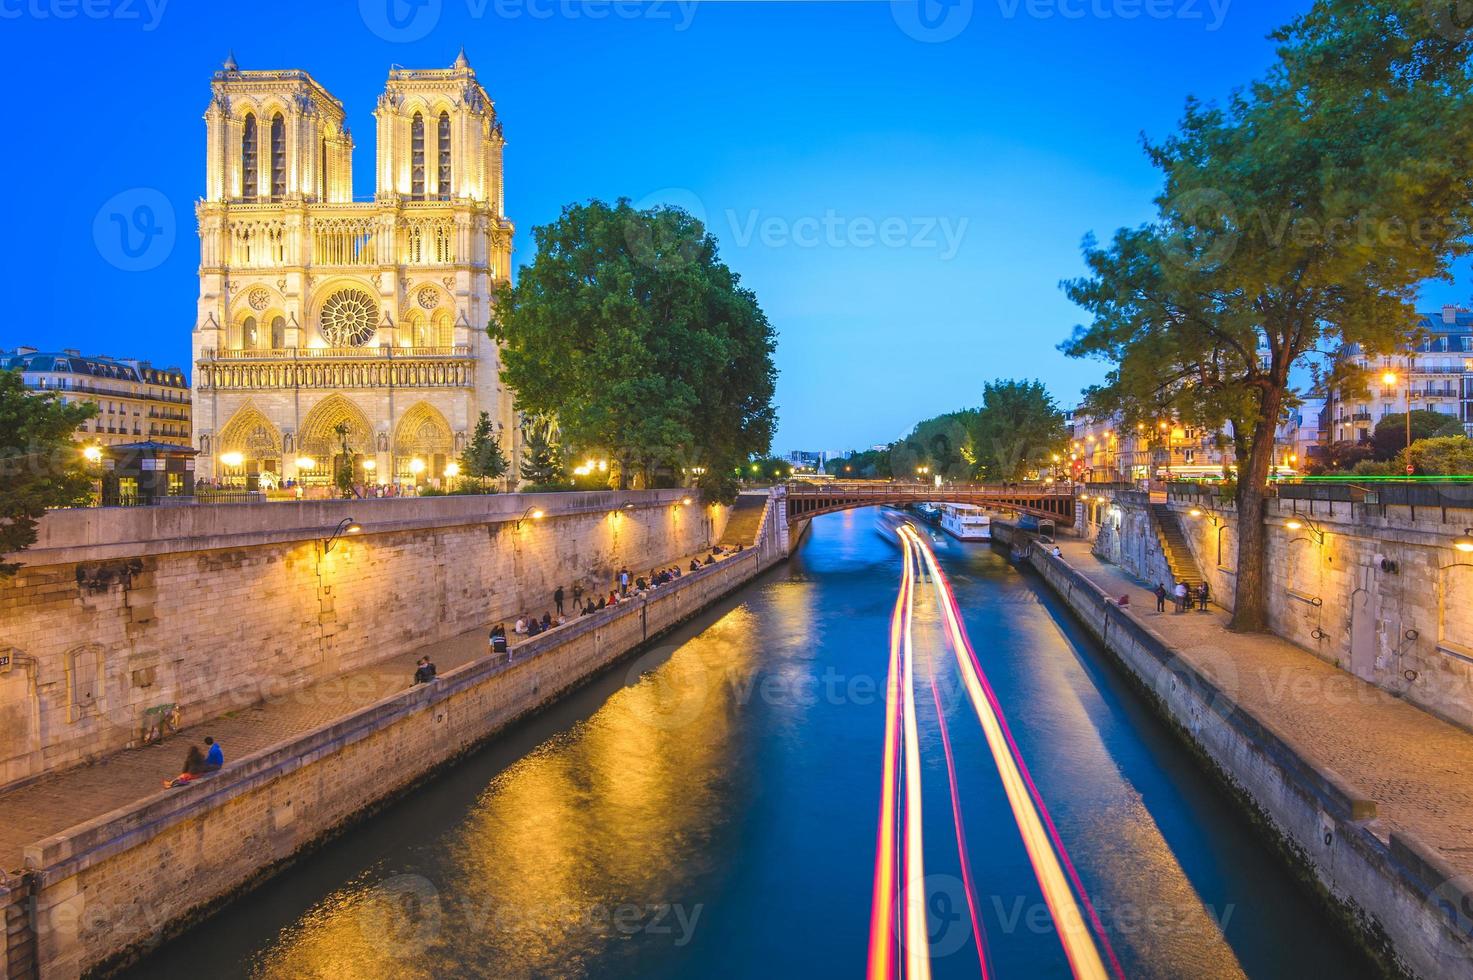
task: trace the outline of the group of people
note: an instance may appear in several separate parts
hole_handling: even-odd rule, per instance
[[[164,787],[171,788],[186,784],[220,769],[224,763],[222,747],[210,735],[203,739],[203,748],[199,745],[191,744],[187,752],[183,769],[176,778],[164,780]]]
[[[1168,597],[1172,598],[1176,613],[1180,614],[1193,608],[1194,600],[1200,611],[1207,611],[1210,597],[1209,585],[1204,581],[1194,590],[1183,582],[1178,582],[1170,592],[1164,584],[1158,583],[1154,591],[1157,602],[1157,612],[1165,612]]]

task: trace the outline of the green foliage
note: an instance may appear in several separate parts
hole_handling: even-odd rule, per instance
[[[585,451],[612,456],[622,488],[638,470],[648,483],[656,470],[701,466],[710,472],[732,470],[770,445],[775,418],[774,334],[754,295],[718,257],[716,241],[694,217],[669,206],[639,212],[622,198],[614,207],[599,201],[567,206],[555,223],[535,229],[537,255],[514,284],[500,290],[489,331],[503,345],[503,380],[517,392],[518,407],[526,412],[556,414],[566,443]]]
[[[1376,425],[1373,438],[1376,458],[1384,461],[1393,459],[1407,447],[1407,413],[1397,413],[1384,416]],[[1463,425],[1457,417],[1433,411],[1419,409],[1411,412],[1411,441],[1443,436],[1463,436]]]
[[[767,482],[782,481],[788,479],[793,469],[792,464],[787,460],[771,456],[753,457],[745,466],[744,473],[745,478],[758,482]]]
[[[562,450],[554,440],[551,426],[541,421],[533,421],[524,426],[525,437],[520,472],[521,480],[535,488],[571,489],[571,484],[565,480],[565,467]]]
[[[964,410],[938,416],[919,423],[910,435],[890,446],[890,471],[899,479],[922,479],[928,481],[938,474],[947,481],[969,481],[975,476],[977,467],[973,444],[973,430],[976,424],[976,411]]]
[[[1155,222],[1119,232],[1103,247],[1085,243],[1089,276],[1063,284],[1066,293],[1092,317],[1062,347],[1070,356],[1102,358],[1113,366],[1104,385],[1088,393],[1089,403],[1125,411],[1130,422],[1167,411],[1186,422],[1217,426],[1231,421],[1240,455],[1239,512],[1260,513],[1273,453],[1273,432],[1287,405],[1291,371],[1316,353],[1353,343],[1374,354],[1403,346],[1417,320],[1413,306],[1422,281],[1450,276],[1451,262],[1467,252],[1473,217],[1473,93],[1468,32],[1435,30],[1423,0],[1316,0],[1310,11],[1276,33],[1279,59],[1265,78],[1218,107],[1189,102],[1177,133],[1147,151],[1165,178]],[[1251,521],[1240,537],[1236,627],[1260,630],[1266,622],[1263,534]]]
[[[505,475],[509,466],[488,413],[481,412],[472,436],[460,458],[461,474],[463,479],[473,484],[479,492],[495,491],[493,481]]]
[[[1473,441],[1463,435],[1418,440],[1397,456],[1397,471],[1404,473],[1409,462],[1414,468],[1416,475],[1447,476],[1456,475],[1473,475]]]
[[[96,415],[96,405],[83,402],[63,403],[55,392],[33,393],[26,388],[19,371],[0,371],[0,555],[18,553],[36,542],[36,524],[48,508],[74,506],[87,502],[92,490],[92,475],[75,439],[79,425]],[[0,575],[13,575],[19,567],[19,563],[0,563]]]
[[[833,459],[828,461],[825,467],[827,473],[841,479],[858,479],[871,480],[892,478],[893,473],[892,464],[893,445],[881,450],[870,450],[854,453],[841,459]]]
[[[1362,459],[1354,465],[1350,472],[1357,476],[1389,476],[1395,472],[1394,463],[1369,459]]]
[[[352,430],[345,420],[337,424],[334,429],[340,440],[340,452],[334,459],[334,484],[343,498],[352,498],[355,479],[353,449],[349,443],[348,436]]]
[[[972,438],[977,463],[986,480],[1019,481],[1051,469],[1053,455],[1066,453],[1068,443],[1063,414],[1040,381],[1001,380],[984,385],[983,406],[975,413]]]

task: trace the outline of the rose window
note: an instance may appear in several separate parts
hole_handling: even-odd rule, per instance
[[[321,315],[321,332],[325,340],[333,347],[359,347],[368,343],[373,337],[376,327],[376,304],[373,298],[362,290],[349,288],[339,291],[328,298],[323,307]]]
[[[440,299],[438,292],[432,287],[425,286],[419,290],[417,296],[417,300],[420,307],[426,310],[432,310],[438,306]]]
[[[258,286],[251,289],[247,295],[247,300],[250,307],[257,312],[265,310],[270,301],[270,293],[263,287]]]

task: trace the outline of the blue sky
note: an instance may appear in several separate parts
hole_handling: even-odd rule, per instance
[[[1165,136],[1189,93],[1215,99],[1261,72],[1272,56],[1265,33],[1305,4],[1216,0],[948,0],[949,6],[873,0],[823,2],[577,3],[554,0],[259,0],[250,4],[177,0],[0,0],[0,79],[25,111],[13,121],[0,174],[14,193],[2,252],[18,302],[0,332],[0,348],[22,343],[188,363],[199,247],[191,208],[204,189],[204,121],[210,75],[232,48],[243,68],[306,68],[345,104],[355,136],[355,194],[372,195],[373,108],[390,66],[447,67],[462,45],[499,108],[507,133],[507,210],[518,226],[516,264],[532,260],[531,228],[553,218],[564,203],[593,197],[675,202],[703,214],[729,262],[755,292],[780,335],[777,450],[859,448],[904,434],[918,418],[977,403],[986,379],[1037,376],[1066,404],[1104,368],[1063,358],[1054,348],[1080,318],[1056,285],[1081,271],[1080,238],[1146,219],[1158,181],[1140,151],[1140,135]],[[131,257],[95,221],[115,197],[156,206],[156,245]],[[1428,289],[1427,305],[1468,301],[1463,283]]]

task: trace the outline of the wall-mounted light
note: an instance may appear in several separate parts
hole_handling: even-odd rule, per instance
[[[681,502],[683,506],[690,506],[692,503],[692,499],[689,497],[684,497]]]
[[[1286,522],[1285,527],[1292,531],[1298,531],[1308,529],[1310,533],[1316,536],[1318,543],[1323,544],[1327,533],[1307,517],[1295,517]]]
[[[221,463],[227,467],[233,468],[240,467],[244,462],[244,457],[242,453],[234,451],[222,453],[219,458]]]
[[[366,471],[371,472],[376,469],[376,461],[373,459],[365,459],[362,463],[362,468]]]
[[[295,465],[298,470],[311,470],[315,469],[316,463],[312,457],[301,456],[295,459]]]
[[[516,523],[516,529],[519,530],[523,523],[527,520],[540,521],[545,517],[545,512],[539,508],[533,507],[528,509]]]
[[[1453,547],[1460,552],[1473,554],[1473,528],[1467,528],[1462,536],[1454,540]]]
[[[358,523],[350,518],[345,518],[338,524],[329,537],[323,540],[323,553],[327,554],[332,550],[337,540],[344,535],[348,535],[361,533],[362,529]]]

